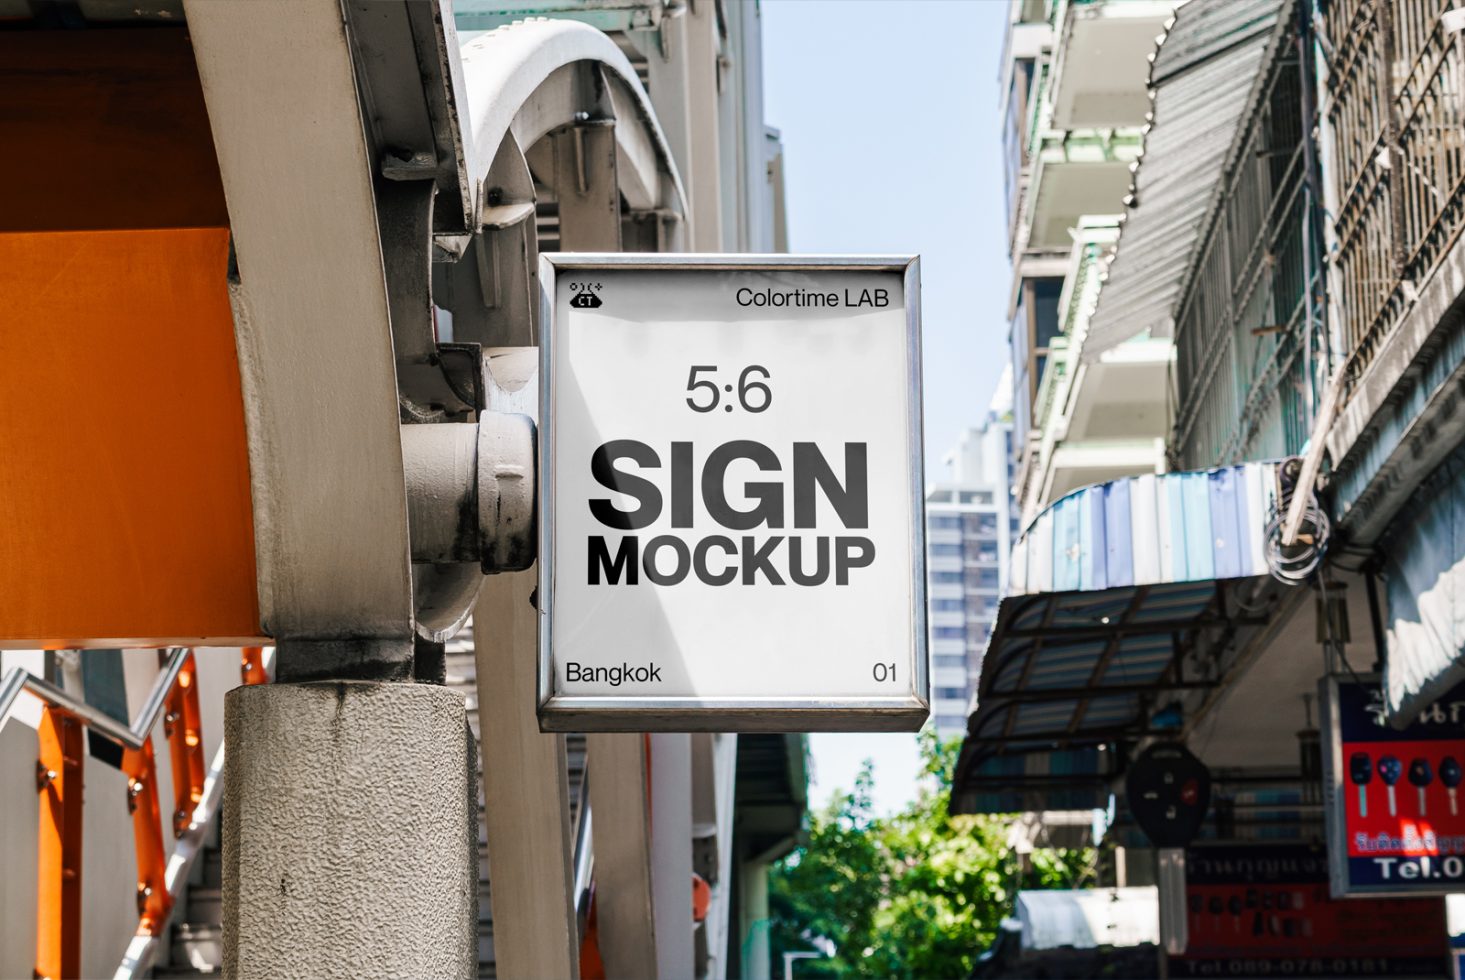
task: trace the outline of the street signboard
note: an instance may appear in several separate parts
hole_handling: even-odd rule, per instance
[[[1465,888],[1465,806],[1459,798],[1465,763],[1465,685],[1458,686],[1422,710],[1408,726],[1395,729],[1386,720],[1383,694],[1376,674],[1353,677],[1326,677],[1320,683],[1320,699],[1326,740],[1323,753],[1331,884],[1334,895],[1441,895]]]
[[[1446,975],[1447,934],[1444,902],[1437,898],[1339,900],[1329,894],[1327,860],[1322,848],[1302,843],[1197,844],[1186,851],[1185,878],[1188,941],[1184,955],[1170,958],[1170,977],[1267,977],[1290,976],[1363,977],[1436,977]]]
[[[544,731],[713,731],[916,730],[928,716],[917,259],[887,258],[559,253],[541,259],[540,580],[539,718]]]

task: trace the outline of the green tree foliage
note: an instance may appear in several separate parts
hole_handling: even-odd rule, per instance
[[[1036,851],[1026,871],[1006,845],[1011,818],[988,816],[952,816],[947,813],[959,740],[942,743],[929,731],[920,737],[926,779],[918,796],[902,813],[877,818],[872,809],[873,772],[867,760],[851,792],[837,792],[824,807],[811,813],[808,843],[776,866],[770,880],[771,942],[775,964],[781,964],[783,951],[813,951],[833,943],[834,956],[798,962],[799,977],[878,978],[963,978],[970,972],[974,958],[992,942],[1001,919],[1010,913],[1020,888],[1072,888],[1093,882],[1094,851]]]

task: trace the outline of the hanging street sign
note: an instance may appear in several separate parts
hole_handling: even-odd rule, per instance
[[[1465,760],[1465,685],[1458,686],[1422,710],[1413,722],[1401,729],[1389,726],[1378,675],[1362,675],[1355,678],[1326,677],[1318,684],[1325,740],[1323,755],[1326,823],[1333,895],[1440,895],[1465,889],[1465,802],[1459,799]]]
[[[539,718],[546,731],[803,731],[916,730],[928,715],[917,259],[560,253],[541,256],[540,577]]]

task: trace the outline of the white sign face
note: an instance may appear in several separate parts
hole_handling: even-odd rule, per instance
[[[550,255],[542,262],[541,579],[540,719],[545,730],[914,730],[927,718],[917,299],[915,260]]]

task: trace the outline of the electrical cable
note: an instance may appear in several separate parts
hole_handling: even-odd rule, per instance
[[[1297,544],[1284,549],[1281,543],[1281,532],[1291,500],[1280,502],[1266,528],[1265,556],[1270,573],[1277,581],[1290,586],[1304,585],[1321,565],[1325,556],[1331,531],[1330,521],[1325,511],[1317,505],[1316,500],[1310,495],[1299,531]]]

